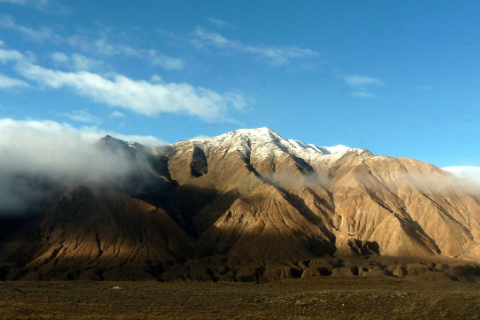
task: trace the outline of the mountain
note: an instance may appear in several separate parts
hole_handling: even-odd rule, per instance
[[[100,149],[126,151],[135,167],[127,179],[115,182],[84,184],[58,192],[38,213],[19,217],[5,216],[0,259],[0,279],[59,280],[76,279],[121,280],[131,279],[256,281],[297,277],[333,275],[379,275],[405,277],[468,279],[480,275],[480,269],[476,264],[480,259],[480,187],[460,179],[432,165],[411,159],[374,155],[367,150],[343,146],[321,147],[295,140],[287,140],[268,128],[236,130],[213,138],[181,141],[171,145],[151,148],[106,136],[97,145]]]

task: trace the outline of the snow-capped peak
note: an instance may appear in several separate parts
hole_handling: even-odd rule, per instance
[[[238,152],[248,159],[253,154],[260,157],[267,156],[286,149],[288,142],[271,129],[263,127],[264,128],[248,129],[240,129],[207,139],[195,139],[189,140],[196,145],[201,146],[204,150],[208,150],[213,147],[224,149],[231,152]]]
[[[219,147],[238,152],[245,156],[255,155],[257,157],[267,157],[273,154],[279,154],[286,152],[296,154],[297,156],[310,158],[318,156],[341,155],[349,151],[362,151],[362,149],[351,148],[343,145],[339,145],[330,147],[323,147],[305,143],[301,141],[292,139],[286,140],[274,131],[265,127],[252,129],[240,129],[207,139],[192,139],[191,141],[207,150],[213,147]]]
[[[360,152],[365,151],[362,149],[352,148],[343,145],[339,145],[328,147],[318,146],[291,139],[287,140],[282,137],[274,131],[266,127],[251,129],[240,129],[217,136],[212,138],[204,137],[195,138],[187,141],[192,142],[207,151],[213,147],[225,149],[225,151],[238,152],[246,157],[254,156],[262,158],[267,157],[273,154],[280,155],[285,152],[293,154],[300,157],[313,159],[319,156],[333,156],[338,157],[349,151]],[[125,141],[108,136],[100,140],[105,144],[123,145],[126,147],[139,151],[143,149],[143,145],[130,141]],[[186,141],[180,141],[174,145],[185,143]]]
[[[297,140],[289,139],[291,140],[287,140],[297,149],[300,149],[308,151],[318,152],[323,154],[327,154],[344,153],[348,151],[353,151],[360,150],[362,149],[351,148],[347,146],[343,145],[338,145],[329,147],[321,146],[317,146],[313,144],[307,144],[301,141]]]
[[[268,128],[264,127],[260,128],[250,129],[240,129],[230,132],[224,134],[218,137],[228,136],[229,137],[246,137],[250,139],[253,139],[257,141],[266,141],[264,142],[270,141],[273,139],[277,140],[280,139],[284,139],[274,131]]]
[[[343,145],[339,145],[327,147],[323,146],[317,146],[313,144],[307,144],[301,141],[297,140],[290,139],[289,142],[297,149],[313,152],[321,153],[326,155],[338,153],[344,153],[348,151],[359,151],[363,149],[351,148],[350,147]]]
[[[264,127],[263,128],[249,129],[240,129],[220,135],[215,137],[209,138],[195,138],[190,140],[190,141],[201,144],[206,143],[218,145],[234,145],[239,143],[241,144],[245,143],[250,144],[261,145],[269,143],[277,143],[282,140],[286,140],[272,130]]]

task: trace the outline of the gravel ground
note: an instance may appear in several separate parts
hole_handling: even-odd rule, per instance
[[[0,319],[266,319],[453,319],[480,319],[480,284],[465,282],[443,281],[412,281],[380,278],[376,279],[355,277],[356,278],[316,278],[291,280],[259,284],[249,283],[216,283],[198,282],[176,283],[144,282],[0,282]]]

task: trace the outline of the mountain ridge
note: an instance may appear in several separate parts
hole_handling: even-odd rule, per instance
[[[126,150],[136,167],[127,179],[106,185],[101,183],[79,186],[62,194],[27,227],[13,235],[1,248],[0,279],[141,279],[150,277],[162,280],[187,279],[231,280],[235,281],[284,278],[337,272],[358,275],[391,274],[395,269],[398,277],[407,276],[408,264],[399,263],[399,258],[411,261],[429,261],[424,272],[437,272],[428,269],[432,261],[448,261],[453,265],[474,263],[480,260],[480,194],[464,187],[461,180],[435,166],[412,159],[373,155],[367,150],[341,146],[320,147],[286,139],[267,128],[237,130],[213,138],[185,140],[167,146],[149,147],[108,137],[103,138],[97,145],[101,148]],[[38,245],[15,245],[25,239],[26,230],[35,230],[30,233]],[[446,273],[458,277],[458,266]]]

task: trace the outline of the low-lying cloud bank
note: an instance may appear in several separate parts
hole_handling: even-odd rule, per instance
[[[456,176],[463,179],[468,179],[473,181],[478,184],[480,184],[480,167],[472,166],[450,166],[452,167],[447,167],[441,168],[444,170],[451,173]]]
[[[124,179],[136,169],[135,159],[127,155],[125,151],[99,147],[94,145],[106,131],[100,131],[90,127],[77,129],[69,125],[51,121],[18,121],[10,119],[0,119],[0,175],[2,179],[0,186],[0,213],[10,213],[25,210],[31,205],[51,195],[51,186],[68,188],[82,183],[97,182],[115,183]],[[143,142],[158,145],[161,141],[153,137],[132,136]],[[116,138],[131,140],[132,137],[120,135]]]

